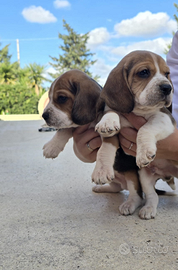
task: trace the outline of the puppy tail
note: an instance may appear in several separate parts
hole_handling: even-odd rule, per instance
[[[178,195],[174,192],[171,192],[163,190],[155,189],[156,193],[160,196],[162,195],[169,196],[176,196]]]

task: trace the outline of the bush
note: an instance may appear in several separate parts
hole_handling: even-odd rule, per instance
[[[0,114],[4,114],[2,113],[9,114],[34,114],[38,113],[38,102],[40,98],[45,91],[43,90],[41,94],[38,97],[36,94],[34,88],[29,88],[27,87],[29,86],[18,83],[14,84],[4,84],[0,85]]]

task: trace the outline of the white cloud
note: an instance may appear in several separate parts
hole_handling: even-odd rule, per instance
[[[171,44],[170,43],[172,39],[170,38],[165,39],[161,38],[156,38],[158,39],[143,41],[139,42],[127,45],[128,46],[120,46],[116,48],[112,49],[111,53],[115,55],[117,55],[121,57],[125,56],[127,54],[132,51],[137,50],[148,50],[158,54],[163,55],[165,49],[167,44]]]
[[[116,65],[110,65],[105,63],[104,59],[100,58],[98,58],[96,63],[91,67],[91,71],[93,75],[97,75],[101,77],[98,80],[98,81],[101,86],[105,86],[104,85],[108,76],[110,72],[114,67]]]
[[[55,74],[58,72],[52,67],[48,65],[50,64],[48,63],[46,64],[47,68],[43,74],[42,73],[43,77],[44,77],[49,80],[51,80],[51,82],[47,81],[44,81],[43,84],[44,87],[50,87],[50,86],[52,82],[53,80],[54,82],[54,78],[50,76],[50,74],[48,73]]]
[[[43,9],[41,6],[35,7],[37,6],[31,6],[27,8],[25,8],[23,9],[22,14],[25,19],[30,22],[35,23],[42,23],[40,24],[55,22],[57,21],[57,18],[51,13],[47,10]]]
[[[68,2],[70,1],[64,0],[55,0],[54,3],[54,7],[57,9],[69,7],[72,5]]]
[[[46,69],[46,73],[49,75],[48,73],[55,74],[57,73],[56,69],[55,69],[51,66],[50,66]]]
[[[154,14],[153,14],[149,11],[144,11],[146,12],[141,12],[139,13],[134,17],[130,19],[124,20],[117,24],[116,24],[114,28],[118,36],[136,36],[149,37],[153,37],[166,33],[171,33],[176,30],[177,25],[175,21],[171,19],[170,18],[166,13],[161,12]]]
[[[160,55],[165,59],[166,57],[163,53],[168,43],[169,45],[173,38],[164,38],[166,39],[160,38],[156,38],[158,39],[143,41],[131,44],[125,46],[121,46],[114,48],[104,46],[100,47],[101,50],[101,47],[106,54],[107,52],[107,56],[105,59],[101,58],[98,58],[96,63],[91,67],[91,71],[94,75],[98,75],[101,77],[98,81],[103,87],[105,83],[108,76],[111,71],[120,61],[124,56],[132,51],[137,50],[147,50],[151,51]],[[113,61],[113,65],[109,64],[107,64],[107,59],[109,59],[109,62]]]
[[[91,33],[89,33],[88,46],[91,50],[92,49],[98,46],[99,45],[100,45],[107,42],[110,38],[110,35],[106,28],[102,27],[101,28],[97,28],[89,32]]]

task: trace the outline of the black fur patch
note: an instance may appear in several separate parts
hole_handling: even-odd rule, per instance
[[[142,189],[139,178],[139,176],[138,172],[139,168],[136,164],[136,158],[132,156],[125,154],[125,153],[122,148],[119,148],[116,153],[115,161],[114,166],[114,170],[115,170],[120,173],[132,172],[137,174],[138,181],[137,194],[142,198],[143,198]]]
[[[125,154],[122,148],[119,148],[116,153],[115,161],[114,165],[114,169],[120,173],[128,172],[130,171],[137,170],[139,169],[137,165],[136,164],[136,158],[132,156]]]

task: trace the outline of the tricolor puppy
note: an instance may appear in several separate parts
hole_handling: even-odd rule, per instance
[[[104,115],[100,121],[96,126],[96,130],[100,133],[103,138],[103,143],[98,153],[96,166],[92,176],[93,181],[97,184],[101,184],[110,183],[110,185],[99,186],[95,186],[93,190],[97,192],[117,192],[123,189],[129,189],[129,198],[120,207],[120,212],[125,215],[132,214],[138,206],[142,205],[142,189],[146,197],[146,202],[139,212],[139,216],[144,219],[149,219],[155,217],[158,201],[158,197],[155,191],[155,182],[160,178],[172,181],[174,176],[178,177],[178,170],[170,161],[164,160],[157,160],[153,161],[156,155],[156,145],[157,141],[164,139],[174,132],[175,126],[175,121],[167,108],[171,105],[173,88],[169,74],[169,69],[164,60],[158,55],[148,51],[134,51],[124,57],[118,65],[112,70],[100,95],[99,110],[103,110]],[[147,120],[146,124],[139,129],[137,137],[137,149],[136,158],[125,154],[121,148],[116,153],[117,147],[117,134],[122,127],[130,127],[130,124],[122,114],[131,112],[143,117]],[[147,167],[151,163],[151,170]]]
[[[54,136],[49,142],[44,145],[43,150],[43,155],[47,158],[56,158],[63,149],[68,141],[72,136],[73,128],[93,122],[96,118],[96,104],[98,100],[99,96],[101,92],[101,86],[95,81],[81,71],[77,70],[71,70],[66,72],[56,79],[52,84],[49,91],[49,102],[44,111],[42,116],[48,125],[57,129],[57,131]]]

